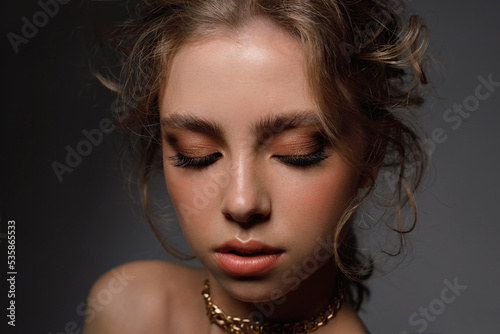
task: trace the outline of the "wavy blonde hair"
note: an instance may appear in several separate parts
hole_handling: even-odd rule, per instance
[[[389,170],[395,177],[392,191],[384,196],[382,204],[386,209],[376,221],[391,217],[385,222],[398,236],[398,247],[389,251],[390,255],[398,255],[404,247],[404,235],[413,229],[417,220],[417,212],[414,196],[426,169],[427,159],[422,140],[422,134],[410,109],[423,103],[420,87],[427,83],[423,63],[428,38],[426,28],[418,15],[404,19],[402,5],[396,1],[367,0],[145,0],[138,5],[136,16],[118,28],[113,35],[114,44],[122,59],[121,74],[118,80],[101,79],[109,87],[120,94],[123,105],[116,117],[117,123],[131,140],[130,151],[135,153],[139,183],[146,217],[167,251],[179,257],[183,255],[163,240],[165,236],[155,222],[156,216],[152,209],[148,186],[153,175],[162,172],[162,165],[158,95],[167,83],[164,73],[168,73],[171,60],[184,45],[213,35],[237,30],[253,19],[265,19],[286,31],[301,44],[307,56],[307,72],[309,84],[320,110],[318,114],[326,136],[346,161],[359,170],[369,186],[361,195],[354,198],[342,217],[335,235],[335,256],[347,298],[358,309],[367,292],[363,282],[373,271],[373,263],[361,257],[353,229],[354,213],[374,192],[377,186],[374,170]],[[353,133],[363,139],[367,147],[364,155],[354,152],[346,137]],[[409,205],[413,210],[412,223],[408,226],[404,224],[403,208]]]

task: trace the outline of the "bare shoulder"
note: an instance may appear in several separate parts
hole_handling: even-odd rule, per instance
[[[83,334],[116,333],[166,333],[170,327],[170,315],[177,307],[179,296],[178,290],[190,291],[192,286],[201,285],[204,275],[203,270],[163,261],[139,261],[123,264],[109,271],[99,278],[92,287],[89,295],[87,313]]]

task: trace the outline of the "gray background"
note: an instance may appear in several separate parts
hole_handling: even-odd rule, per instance
[[[3,37],[1,45],[2,58],[1,185],[1,233],[6,233],[6,220],[15,219],[17,224],[17,267],[16,296],[18,333],[62,333],[74,323],[81,327],[83,318],[78,310],[84,303],[91,284],[104,272],[126,261],[150,258],[168,259],[139,213],[134,214],[132,201],[126,191],[117,157],[115,133],[104,135],[104,140],[70,173],[65,174],[60,183],[50,166],[53,161],[64,162],[67,144],[74,148],[84,137],[81,131],[97,128],[102,118],[109,117],[113,97],[96,83],[89,72],[90,44],[93,26],[119,18],[124,9],[115,3],[69,1],[15,54],[6,36],[9,32],[20,33],[23,16],[31,18],[40,8],[36,1],[19,0],[4,3],[0,16]],[[411,236],[410,254],[405,262],[394,270],[387,266],[378,271],[370,281],[373,295],[360,314],[373,333],[494,333],[500,295],[497,285],[500,228],[497,214],[500,184],[499,136],[497,127],[500,123],[500,86],[455,130],[443,118],[446,109],[471,100],[479,83],[479,75],[500,82],[499,5],[493,1],[430,1],[412,0],[411,7],[424,17],[431,31],[431,49],[440,63],[441,72],[433,75],[436,97],[429,99],[423,121],[429,133],[440,127],[447,141],[437,144],[426,190],[418,196],[420,220],[417,229]],[[452,302],[443,303],[442,291],[456,280],[462,287]],[[1,309],[5,310],[5,267],[2,263],[2,302]],[[3,234],[1,240],[2,262],[6,251],[6,240]],[[419,313],[425,308],[430,308],[427,320]],[[408,319],[415,311],[417,324]],[[3,311],[1,328],[7,323]],[[451,298],[454,294],[448,291],[444,298]]]

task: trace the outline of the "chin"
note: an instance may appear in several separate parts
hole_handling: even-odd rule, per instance
[[[283,281],[280,277],[274,278],[250,277],[226,277],[221,282],[226,292],[234,298],[244,302],[255,303],[260,303],[274,301],[279,301],[279,303],[283,303],[283,297],[294,287],[284,285]]]

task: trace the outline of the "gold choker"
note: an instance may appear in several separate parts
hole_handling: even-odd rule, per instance
[[[206,306],[207,314],[211,323],[213,323],[224,329],[229,333],[240,334],[286,333],[310,333],[325,325],[333,318],[340,308],[343,299],[343,295],[340,289],[332,298],[330,303],[324,310],[308,320],[293,322],[265,322],[261,324],[258,322],[253,322],[248,319],[243,319],[229,316],[213,303],[210,294],[210,287],[208,279],[206,279],[202,293]]]

